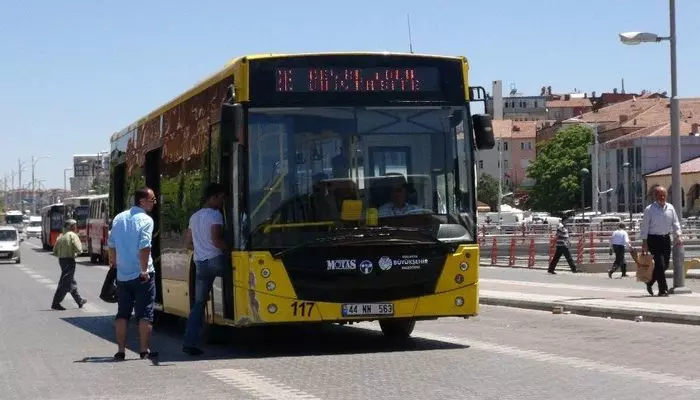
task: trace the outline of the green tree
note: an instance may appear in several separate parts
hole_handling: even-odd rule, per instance
[[[104,182],[98,182],[98,180],[95,180],[91,188],[91,189],[95,191],[95,194],[108,194],[109,192],[109,184]]]
[[[477,200],[482,202],[488,205],[492,210],[496,210],[498,203],[498,182],[495,178],[491,176],[486,174],[482,174],[478,179],[477,192]]]
[[[593,133],[588,127],[580,125],[572,125],[557,132],[553,138],[539,145],[536,159],[528,168],[528,176],[536,181],[535,185],[529,192],[528,204],[535,210],[557,213],[570,209],[580,208],[581,204],[580,196],[581,190],[581,169],[586,168],[590,171],[591,165],[587,147],[593,142]],[[590,199],[590,175],[584,179],[585,200]]]

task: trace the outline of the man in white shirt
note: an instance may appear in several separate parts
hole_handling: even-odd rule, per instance
[[[183,352],[190,355],[200,355],[204,352],[196,346],[203,322],[206,303],[216,277],[221,276],[227,266],[227,257],[225,253],[228,247],[223,237],[224,218],[220,210],[224,203],[225,193],[225,187],[217,183],[212,183],[205,189],[204,206],[191,216],[185,238],[187,249],[194,249],[193,258],[196,268],[195,291],[194,302],[188,318],[184,339]]]
[[[654,282],[658,282],[659,296],[668,296],[668,288],[665,276],[665,270],[669,268],[671,252],[671,241],[670,234],[674,233],[676,246],[682,246],[680,222],[675,209],[672,204],[666,203],[667,190],[664,187],[658,186],[655,191],[655,197],[656,201],[645,208],[641,227],[642,249],[642,254],[651,253],[654,260],[654,267],[652,280],[647,283],[647,290],[649,294],[653,296],[653,291],[652,289]]]
[[[629,236],[625,228],[625,224],[621,223],[618,229],[612,233],[610,241],[611,246],[610,250],[610,254],[615,254],[615,260],[611,268],[608,272],[609,277],[612,278],[612,274],[619,268],[621,269],[622,277],[626,277],[626,264],[624,260],[625,250],[631,247]]]
[[[555,269],[562,255],[564,256],[570,268],[573,273],[578,273],[579,269],[575,264],[569,250],[570,243],[569,240],[569,232],[567,227],[562,223],[566,220],[563,219],[558,225],[556,233],[556,251],[549,264],[548,273],[553,275],[556,274]]]
[[[392,184],[390,188],[390,201],[387,203],[379,207],[378,212],[379,217],[403,216],[423,209],[407,202],[407,183],[402,179],[396,179]]]

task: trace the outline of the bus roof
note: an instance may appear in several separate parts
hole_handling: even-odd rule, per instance
[[[60,203],[55,203],[42,207],[41,211],[48,209],[58,206],[65,206],[65,204],[58,202]]]
[[[326,56],[334,55],[345,56],[380,55],[409,57],[442,59],[467,62],[466,57],[458,56],[450,56],[397,52],[319,52],[317,53],[268,53],[254,54],[236,57],[228,62],[220,69],[197,83],[187,90],[171,100],[130,124],[125,128],[111,135],[110,142],[114,142],[121,137],[130,133],[132,128],[182,103],[205,90],[206,88],[219,81],[227,76],[233,75],[234,71],[242,61],[295,57]]]

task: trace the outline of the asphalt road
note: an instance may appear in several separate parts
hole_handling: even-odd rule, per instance
[[[49,311],[59,270],[55,258],[25,243],[22,265],[0,265],[0,399],[309,399],[499,399],[630,399],[651,398],[700,399],[700,371],[697,367],[699,329],[693,326],[629,322],[506,308],[482,306],[480,316],[470,320],[446,319],[418,324],[412,341],[394,345],[383,340],[374,323],[352,328],[284,328],[233,332],[229,345],[205,346],[206,356],[192,359],[180,353],[182,331],[177,324],[157,329],[153,346],[162,352],[159,361],[140,360],[136,352],[129,352],[125,363],[110,362],[116,347],[113,341],[114,306],[100,301],[97,296],[106,270],[86,262],[78,267],[76,276],[81,291],[90,302],[80,311],[68,296],[63,303],[67,311]]]

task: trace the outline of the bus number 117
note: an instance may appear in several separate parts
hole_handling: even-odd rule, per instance
[[[303,316],[310,317],[315,304],[316,303],[310,302],[306,302],[300,301],[302,302],[294,301],[291,305],[293,312],[293,316]]]

